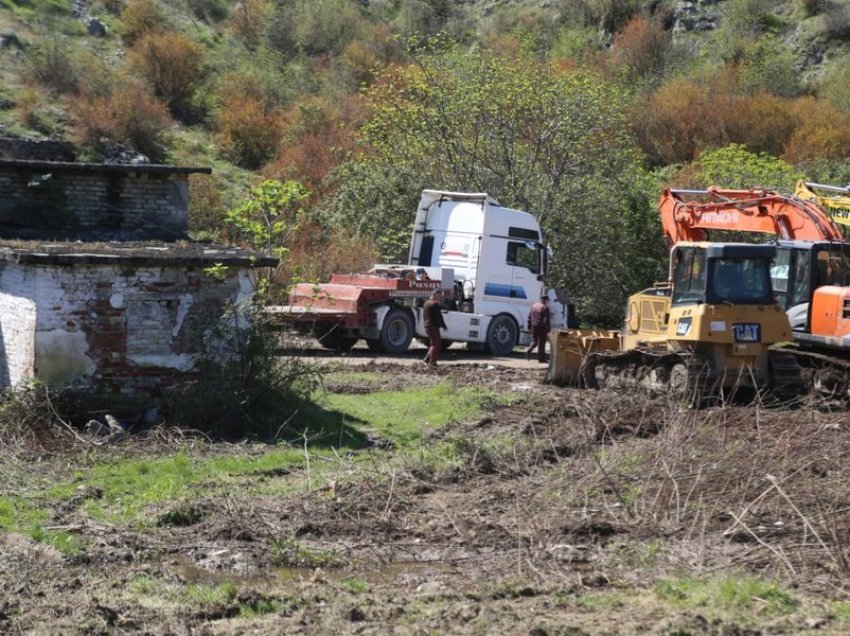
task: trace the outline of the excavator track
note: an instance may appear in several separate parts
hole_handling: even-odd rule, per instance
[[[713,374],[709,360],[701,355],[685,352],[660,352],[637,349],[628,351],[602,351],[591,353],[584,360],[581,373],[582,383],[589,388],[608,388],[612,389],[638,387],[654,392],[671,392],[696,405],[701,404],[702,400],[713,393],[717,384],[717,376]]]

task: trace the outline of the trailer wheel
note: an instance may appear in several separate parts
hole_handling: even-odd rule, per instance
[[[517,324],[511,316],[504,314],[500,314],[492,319],[488,328],[486,345],[488,352],[494,355],[502,356],[510,354],[517,342],[518,330]]]
[[[385,353],[396,354],[405,352],[409,348],[414,332],[412,320],[408,312],[398,308],[390,310],[383,323],[379,338],[380,347]]]

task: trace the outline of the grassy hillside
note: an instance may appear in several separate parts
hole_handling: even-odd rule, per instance
[[[2,0],[0,60],[0,136],[72,140],[81,159],[98,160],[120,145],[160,162],[213,165],[215,176],[194,182],[192,225],[197,237],[248,240],[228,230],[224,215],[262,178],[298,181],[311,192],[285,240],[291,252],[287,274],[315,278],[340,267],[357,268],[374,258],[393,259],[402,254],[411,208],[421,187],[488,190],[505,203],[531,209],[543,219],[554,244],[573,244],[577,235],[592,237],[620,260],[624,275],[588,285],[575,272],[600,257],[589,248],[562,262],[553,284],[567,284],[589,317],[612,320],[629,288],[649,282],[659,271],[657,250],[635,252],[629,243],[652,244],[657,231],[653,207],[658,189],[665,184],[792,187],[796,175],[843,183],[850,180],[850,64],[850,5],[826,0],[723,0],[714,4],[647,0],[553,0],[549,2],[452,2],[448,0],[245,0],[102,0]],[[591,141],[562,133],[590,111],[606,132]],[[608,284],[619,286],[610,304],[593,296]],[[510,175],[518,161],[528,162],[522,181]],[[436,129],[427,129],[428,113],[438,113]],[[439,91],[447,103],[428,102]],[[457,106],[457,117],[440,109]]]

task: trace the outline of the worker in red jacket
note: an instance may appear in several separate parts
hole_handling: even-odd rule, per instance
[[[443,294],[441,290],[438,289],[433,291],[430,299],[426,301],[423,307],[424,326],[429,339],[429,346],[425,357],[424,362],[432,366],[436,365],[438,356],[441,350],[441,338],[440,329],[446,330],[447,326],[444,320],[441,309]]]
[[[532,305],[528,318],[527,325],[531,333],[531,342],[529,346],[525,351],[528,358],[536,347],[538,351],[538,361],[542,363],[547,362],[545,347],[547,338],[551,328],[551,313],[548,305],[549,301],[548,296],[541,296],[540,300]]]

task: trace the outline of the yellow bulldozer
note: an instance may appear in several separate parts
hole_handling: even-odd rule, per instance
[[[571,384],[594,388],[636,383],[652,389],[670,390],[701,398],[713,394],[724,395],[744,387],[771,391],[781,399],[791,398],[803,390],[803,382],[799,365],[792,355],[769,349],[772,345],[792,339],[791,328],[786,314],[774,300],[770,267],[776,253],[775,246],[732,243],[680,242],[671,248],[669,282],[657,284],[630,297],[622,332],[578,329],[556,330],[550,334],[551,354],[547,381],[557,384]]]

